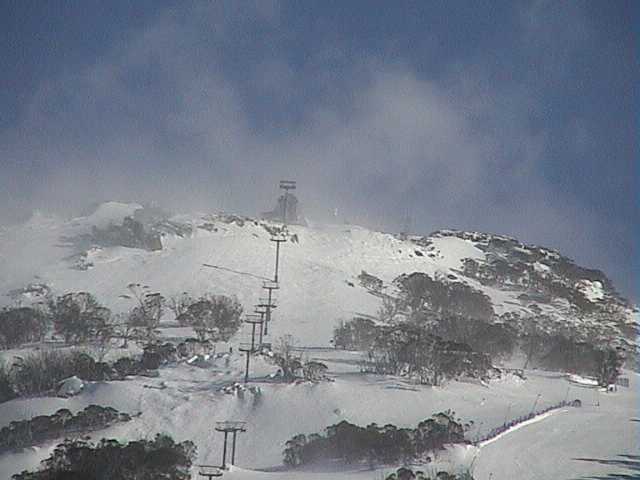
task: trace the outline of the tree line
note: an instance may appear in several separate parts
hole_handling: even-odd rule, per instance
[[[339,461],[351,464],[357,463],[378,464],[388,464],[420,459],[428,462],[435,451],[443,449],[445,444],[465,443],[464,432],[467,427],[459,419],[455,419],[455,412],[447,411],[436,414],[420,423],[414,428],[400,428],[391,424],[380,426],[374,423],[363,427],[344,421],[326,428],[324,434],[315,433],[310,435],[298,434],[285,443],[284,463],[289,466],[301,466],[326,461]]]
[[[48,300],[42,304],[28,307],[6,307],[0,310],[0,347],[5,349],[18,347],[27,343],[43,341],[49,331],[72,346],[93,343],[107,344],[114,338],[122,339],[125,348],[132,339],[145,345],[157,341],[158,327],[168,308],[181,325],[191,327],[200,341],[228,341],[241,327],[242,306],[235,297],[207,294],[194,298],[185,293],[167,299],[160,293],[150,291],[148,287],[138,284],[129,284],[128,293],[122,297],[132,300],[133,305],[127,313],[115,315],[89,292],[71,292]]]
[[[36,444],[45,440],[63,436],[72,432],[87,432],[121,422],[127,422],[131,420],[131,416],[125,413],[120,413],[113,408],[96,405],[90,405],[75,415],[67,409],[60,409],[52,415],[40,415],[28,420],[13,421],[7,426],[0,429],[0,452],[11,449],[17,449]]]
[[[158,434],[154,439],[133,441],[126,444],[114,439],[103,439],[95,444],[84,440],[68,439],[58,445],[50,456],[42,461],[40,469],[36,471],[26,471],[12,476],[13,480],[153,480],[157,479],[170,480],[187,480],[191,478],[189,471],[196,454],[196,448],[191,441],[176,443],[170,436]]]
[[[625,349],[608,340],[612,334],[606,331],[606,317],[601,322],[560,324],[559,320],[540,313],[535,317],[522,317],[513,313],[495,316],[489,297],[465,284],[441,279],[433,279],[425,273],[416,272],[396,278],[394,283],[398,289],[398,296],[382,295],[383,300],[377,318],[357,318],[341,322],[334,330],[334,343],[335,347],[367,351],[369,361],[366,369],[377,373],[409,374],[424,383],[437,384],[446,379],[466,375],[477,377],[489,376],[495,372],[491,364],[521,352],[525,358],[524,369],[532,365],[552,370],[568,371],[596,377],[603,386],[614,383],[620,374],[625,357]]]

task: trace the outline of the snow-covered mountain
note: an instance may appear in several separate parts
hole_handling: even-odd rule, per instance
[[[395,294],[394,281],[399,275],[422,271],[439,282],[462,282],[490,297],[496,321],[535,321],[543,316],[549,324],[604,330],[608,335],[631,334],[635,319],[632,306],[616,292],[610,280],[602,272],[581,267],[554,250],[527,245],[508,237],[473,232],[439,231],[427,236],[403,236],[373,231],[354,225],[288,226],[289,241],[282,245],[280,255],[280,289],[277,293],[278,308],[273,327],[274,336],[290,332],[304,345],[327,345],[337,322],[357,315],[375,316],[381,305],[380,296]],[[183,292],[195,295],[208,292],[237,296],[248,312],[264,296],[263,281],[274,277],[275,245],[270,239],[277,223],[223,214],[179,215],[164,219],[161,212],[136,205],[110,202],[101,205],[88,216],[66,220],[35,214],[26,224],[0,229],[0,287],[1,303],[23,302],[45,285],[54,295],[74,291],[89,291],[115,312],[127,310],[131,305],[122,296],[131,282],[144,284],[168,297]],[[121,226],[125,217],[137,218],[148,233],[160,239],[161,247],[148,248],[118,230],[108,231],[110,225]]]
[[[544,471],[546,478],[576,478],[610,473],[613,467],[579,458],[609,458],[638,451],[637,408],[637,374],[629,373],[631,387],[609,394],[571,383],[557,373],[528,370],[526,380],[510,374],[486,384],[453,382],[445,387],[418,385],[403,377],[365,374],[360,371],[361,353],[327,348],[335,325],[356,315],[376,317],[384,297],[398,294],[398,277],[420,271],[440,283],[462,282],[490,299],[494,322],[534,322],[544,318],[546,327],[605,332],[620,338],[634,325],[634,310],[617,294],[604,274],[582,268],[550,249],[524,245],[513,239],[489,234],[441,231],[426,237],[393,235],[350,225],[288,226],[287,242],[281,245],[278,298],[270,339],[292,333],[305,356],[327,364],[331,382],[287,384],[267,381],[276,368],[260,355],[255,357],[251,365],[252,384],[261,394],[229,395],[224,388],[243,379],[244,357],[235,349],[228,362],[220,357],[204,368],[183,361],[159,370],[157,378],[134,376],[125,381],[89,382],[78,396],[67,398],[47,397],[19,398],[0,404],[0,427],[14,420],[54,413],[60,407],[76,412],[91,404],[107,405],[136,416],[131,422],[116,424],[92,434],[92,438],[139,439],[167,431],[178,441],[192,440],[198,448],[197,463],[219,463],[223,439],[212,429],[216,421],[246,420],[248,432],[238,438],[240,468],[224,473],[229,479],[359,479],[384,478],[391,466],[372,471],[349,468],[339,471],[281,471],[284,443],[298,433],[312,434],[344,419],[360,425],[393,423],[407,428],[442,410],[453,409],[466,422],[475,422],[468,435],[471,439],[507,421],[570,398],[581,400],[583,407],[559,410],[543,421],[523,428],[494,443],[472,451],[476,479],[535,479]],[[26,224],[0,229],[0,304],[26,303],[72,291],[89,291],[116,313],[132,308],[126,285],[138,282],[167,297],[187,291],[193,296],[208,292],[238,296],[248,313],[264,294],[262,284],[274,276],[276,223],[223,214],[164,215],[161,211],[132,204],[106,203],[87,216],[66,220],[36,214]],[[0,478],[25,469],[33,469],[52,452],[59,438],[35,447],[0,455]],[[164,328],[163,338],[172,340],[184,333],[182,328]],[[23,354],[25,350],[1,351],[0,360]],[[530,464],[541,458],[550,459],[532,469]],[[108,353],[118,357],[120,348]],[[233,346],[244,338],[233,338]]]

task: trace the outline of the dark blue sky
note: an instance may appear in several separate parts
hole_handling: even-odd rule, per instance
[[[514,235],[525,241],[555,247],[584,264],[605,269],[627,295],[634,291],[639,270],[634,247],[640,231],[637,212],[638,50],[638,2],[587,2],[329,1],[256,2],[91,1],[50,2],[0,1],[0,71],[0,220],[16,220],[35,208],[74,211],[91,202],[112,199],[155,201],[177,208],[230,209],[255,214],[273,198],[278,177],[294,177],[301,183],[300,198],[307,214],[319,218],[338,209],[339,218],[397,230],[408,210],[419,233],[445,227],[492,231]]]

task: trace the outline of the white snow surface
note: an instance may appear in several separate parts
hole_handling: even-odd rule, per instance
[[[289,226],[299,242],[286,242],[281,249],[280,285],[270,339],[290,333],[305,350],[305,356],[328,364],[331,382],[284,385],[268,380],[275,368],[260,357],[252,360],[252,384],[260,387],[260,397],[245,391],[243,398],[221,392],[222,387],[242,381],[244,357],[233,353],[227,366],[223,359],[210,359],[204,367],[184,363],[160,369],[159,378],[134,377],[126,381],[86,383],[80,394],[69,398],[35,397],[0,403],[0,425],[66,408],[76,412],[94,403],[142,416],[91,434],[91,438],[113,437],[123,439],[148,438],[159,432],[168,432],[177,440],[193,440],[198,448],[198,464],[216,464],[220,462],[222,437],[213,430],[215,420],[246,420],[248,432],[238,437],[237,465],[223,477],[240,480],[265,479],[378,479],[401,465],[390,466],[373,471],[360,468],[287,472],[281,469],[283,444],[295,434],[320,432],[343,419],[363,426],[372,423],[413,427],[436,412],[452,409],[463,421],[474,421],[468,437],[472,439],[510,419],[529,413],[535,402],[540,409],[568,398],[582,400],[583,408],[572,408],[524,426],[482,447],[472,461],[476,480],[572,479],[629,471],[622,466],[606,462],[639,452],[638,375],[628,372],[632,387],[609,394],[572,385],[564,375],[528,370],[526,381],[510,377],[484,385],[456,382],[436,388],[411,384],[399,377],[364,375],[359,372],[360,353],[326,349],[337,321],[359,315],[375,315],[382,302],[358,284],[357,276],[364,270],[390,284],[399,274],[421,271],[433,275],[453,272],[464,258],[479,258],[484,254],[469,241],[453,237],[434,238],[436,256],[415,255],[422,248],[388,234],[348,225]],[[168,297],[182,292],[236,295],[248,312],[262,295],[262,281],[273,276],[275,247],[262,223],[248,221],[242,226],[221,221],[219,217],[181,216],[180,221],[196,226],[207,221],[215,224],[217,232],[195,228],[191,237],[164,236],[163,250],[152,252],[121,247],[102,248],[91,252],[92,269],[78,270],[68,258],[77,253],[68,238],[88,232],[93,224],[119,223],[139,205],[105,204],[91,216],[67,221],[38,215],[22,226],[0,229],[0,295],[32,283],[46,283],[56,295],[71,291],[89,291],[115,312],[129,310],[132,301],[123,298],[129,283],[141,283]],[[52,452],[56,440],[24,451],[0,455],[0,479],[29,468],[33,469]],[[496,312],[527,310],[517,299],[518,293],[484,287],[472,280],[460,278],[491,297]],[[182,338],[191,333],[167,327],[163,333],[166,338]],[[245,331],[231,343],[247,340]],[[10,297],[0,297],[0,303],[11,303]],[[3,352],[9,358],[17,352]]]
[[[78,251],[73,239],[90,232],[92,226],[119,223],[141,206],[110,202],[102,205],[91,215],[66,221],[38,214],[25,224],[0,230],[0,301],[0,305],[13,302],[6,293],[33,283],[46,283],[56,295],[72,291],[89,291],[116,313],[131,308],[131,301],[121,298],[130,283],[141,283],[167,297],[183,292],[197,295],[207,292],[237,296],[248,312],[264,293],[261,288],[263,280],[274,278],[275,246],[264,226],[268,222],[246,221],[242,227],[235,223],[225,223],[220,215],[179,215],[174,220],[194,226],[192,235],[184,237],[166,234],[162,239],[163,250],[154,252],[122,247],[104,247]],[[497,314],[512,311],[531,314],[526,305],[518,299],[520,291],[488,287],[457,272],[464,258],[480,259],[485,255],[472,241],[452,236],[432,237],[432,245],[428,250],[389,234],[350,225],[316,225],[312,228],[294,225],[288,228],[299,240],[283,244],[281,249],[280,278],[282,288],[277,293],[278,308],[273,327],[274,336],[290,332],[304,345],[328,345],[334,327],[340,319],[348,319],[358,314],[375,315],[382,302],[359,284],[357,277],[363,270],[383,280],[387,290],[398,275],[418,271],[434,276],[451,275],[488,295]],[[541,307],[548,314],[562,316],[565,306],[548,304]],[[77,268],[78,253],[92,266],[85,270]],[[216,231],[208,231],[196,227],[205,223],[214,224]]]
[[[279,384],[270,382],[267,375],[276,369],[259,358],[253,360],[251,384],[260,388],[260,397],[245,390],[243,397],[222,393],[220,388],[242,379],[243,357],[233,353],[229,367],[220,358],[209,368],[197,368],[184,363],[160,369],[159,378],[134,377],[126,381],[88,383],[79,395],[69,398],[38,398],[20,399],[0,404],[0,423],[6,425],[11,420],[24,419],[66,408],[76,412],[94,403],[113,407],[123,412],[143,414],[131,421],[91,434],[91,438],[113,437],[123,439],[148,438],[159,432],[167,432],[177,440],[193,440],[198,448],[198,464],[220,464],[222,437],[213,430],[215,422],[232,419],[247,422],[247,433],[238,436],[237,464],[242,468],[226,478],[250,479],[257,478],[344,479],[379,478],[376,472],[363,472],[361,467],[332,471],[319,467],[311,471],[281,471],[284,443],[296,433],[322,432],[325,427],[345,419],[359,425],[392,423],[401,426],[413,426],[437,412],[452,408],[462,420],[474,422],[467,435],[472,439],[501,424],[505,420],[528,414],[535,402],[540,410],[565,398],[582,400],[582,408],[569,408],[521,427],[482,447],[472,460],[477,479],[530,479],[541,478],[553,468],[554,479],[575,478],[573,474],[588,475],[625,470],[577,458],[615,459],[617,455],[638,453],[640,434],[639,424],[630,420],[637,416],[637,374],[629,373],[633,385],[614,393],[603,393],[570,385],[564,376],[538,371],[527,371],[527,380],[523,382],[511,377],[485,385],[457,382],[438,388],[410,384],[403,378],[359,374],[359,353],[310,348],[304,353],[308,358],[325,362],[334,381],[321,383]],[[0,478],[37,465],[56,446],[54,441],[19,453],[0,455]],[[553,465],[539,459],[551,454]],[[379,468],[378,472],[391,472],[392,466]]]

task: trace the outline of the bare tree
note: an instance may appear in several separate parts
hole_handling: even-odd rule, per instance
[[[385,323],[393,323],[396,319],[397,316],[403,312],[403,304],[401,299],[393,297],[389,295],[382,296],[382,305],[377,313],[380,320]]]
[[[153,341],[156,337],[159,324],[164,313],[165,299],[160,293],[154,292],[148,292],[149,287],[133,283],[128,285],[129,290],[136,304],[129,313],[127,322],[133,331],[136,338],[143,340],[147,343]]]
[[[187,292],[182,292],[181,294],[177,294],[173,295],[168,299],[167,303],[167,307],[173,312],[175,319],[179,322],[181,326],[187,326],[186,319],[184,315],[187,311],[190,305],[196,302]]]
[[[109,336],[111,327],[110,322],[111,313],[109,309],[101,305],[92,294],[85,292],[76,292],[61,296],[49,302],[49,314],[54,325],[55,332],[63,336],[66,343],[82,343],[102,337]]]
[[[294,353],[295,342],[292,335],[287,334],[277,339],[274,346],[274,359],[276,363],[281,369],[284,380],[291,382],[295,380],[297,371],[302,368],[302,363],[300,355]]]

